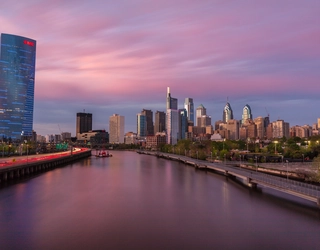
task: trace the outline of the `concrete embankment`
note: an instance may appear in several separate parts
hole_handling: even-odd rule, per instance
[[[31,158],[26,161],[16,162],[10,165],[4,165],[0,167],[0,182],[5,182],[11,180],[18,179],[23,176],[35,174],[41,172],[46,171],[77,161],[81,159],[86,158],[91,156],[91,150],[81,150],[80,152],[72,153],[59,156],[54,155],[46,157],[42,157],[39,154],[38,158]]]

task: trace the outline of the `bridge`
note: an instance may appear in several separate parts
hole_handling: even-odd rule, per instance
[[[5,182],[9,180],[18,179],[22,176],[29,175],[53,169],[59,166],[71,163],[80,159],[85,158],[91,156],[91,150],[83,148],[75,148],[68,151],[57,153],[46,154],[25,156],[19,156],[8,158],[2,158],[0,161],[0,183]]]
[[[288,194],[313,202],[320,208],[320,186],[318,186],[306,183],[268,174],[260,172],[256,170],[249,170],[245,168],[241,168],[229,165],[229,166],[223,163],[210,162],[191,158],[185,156],[166,153],[159,152],[145,151],[138,151],[138,153],[143,154],[151,155],[159,157],[182,162],[186,164],[191,165],[199,169],[210,170],[224,175],[229,177],[236,178],[240,180],[249,187],[254,188],[260,186],[266,187]]]

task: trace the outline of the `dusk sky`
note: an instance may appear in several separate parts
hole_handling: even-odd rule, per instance
[[[76,113],[85,111],[93,114],[93,129],[109,129],[109,117],[115,113],[125,116],[125,132],[131,131],[136,132],[136,115],[143,109],[166,111],[166,90],[170,87],[172,97],[178,98],[178,107],[182,108],[186,97],[194,98],[195,109],[202,103],[212,118],[212,123],[222,119],[222,112],[227,100],[231,104],[235,119],[241,119],[243,107],[248,104],[251,108],[254,117],[270,115],[270,122],[281,118],[291,125],[315,124],[320,115],[320,0],[314,0],[169,0],[118,0],[114,1],[92,0],[13,0],[0,2],[0,32],[28,37],[37,41],[34,116],[34,130],[41,135],[60,133],[59,126],[63,132],[71,132],[75,137]]]

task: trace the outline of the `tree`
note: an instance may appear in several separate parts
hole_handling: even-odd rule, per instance
[[[312,166],[313,173],[311,177],[311,180],[316,182],[320,182],[320,157],[318,156],[313,159]]]

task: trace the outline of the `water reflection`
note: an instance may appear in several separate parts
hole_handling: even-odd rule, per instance
[[[30,178],[22,182],[0,188],[0,239],[1,249],[41,249],[112,249],[252,249],[256,248],[273,249],[287,249],[292,248],[317,249],[319,241],[319,210],[296,200],[285,200],[285,197],[267,190],[253,191],[223,176],[203,171],[197,171],[192,167],[181,163],[129,152],[115,152],[111,158],[92,158]],[[308,232],[307,237],[304,232]]]

